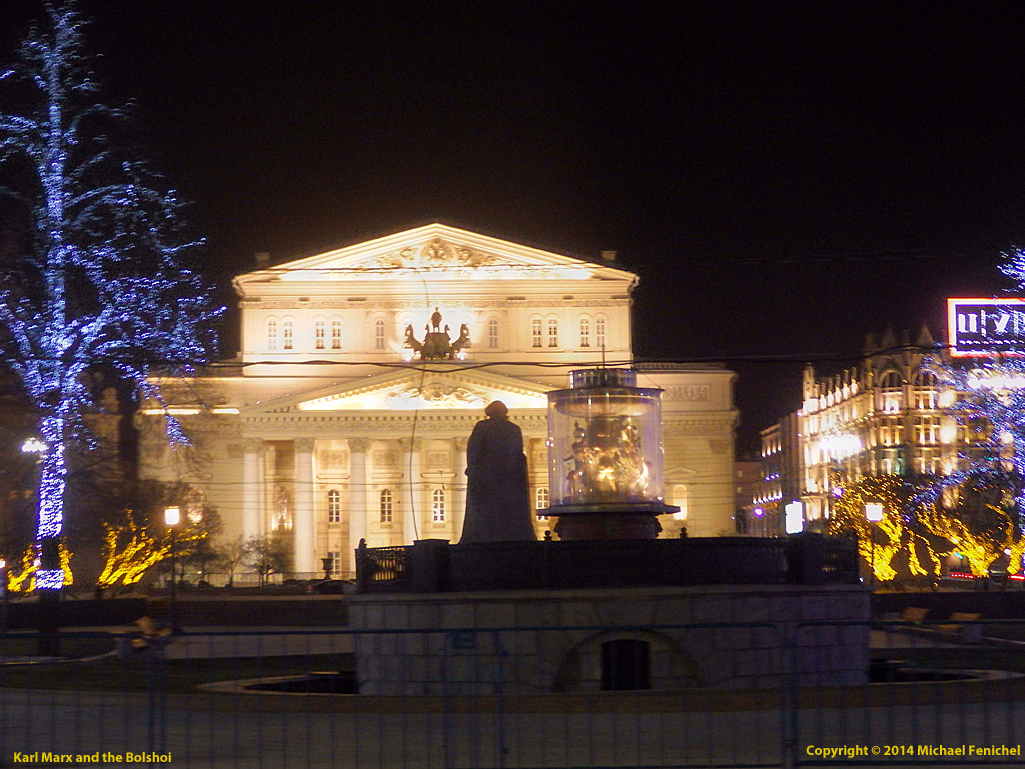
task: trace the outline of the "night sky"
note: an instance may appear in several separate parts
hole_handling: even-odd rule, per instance
[[[201,268],[233,305],[229,277],[249,269],[258,250],[281,262],[435,220],[582,258],[596,260],[600,250],[617,250],[621,267],[637,272],[635,351],[641,359],[722,360],[738,371],[743,447],[751,448],[759,430],[798,405],[801,363],[816,359],[825,372],[855,362],[866,333],[930,325],[938,338],[945,336],[944,300],[947,295],[990,295],[1005,287],[995,268],[1001,252],[1025,239],[1025,5],[1012,3],[479,3],[305,2],[257,8],[256,4],[213,0],[82,0],[78,7],[94,20],[88,38],[108,102],[132,101],[141,150],[192,205],[188,220],[208,240]],[[0,2],[0,58],[7,60],[41,5],[33,0]],[[234,316],[229,316],[221,354],[235,352]]]

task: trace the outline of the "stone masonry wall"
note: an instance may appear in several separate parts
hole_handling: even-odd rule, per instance
[[[385,695],[518,694],[600,690],[602,679],[602,643],[625,638],[648,642],[651,689],[777,687],[786,682],[791,663],[789,642],[796,644],[797,685],[855,684],[867,680],[869,626],[870,613],[869,594],[862,586],[778,586],[774,585],[538,591],[350,596],[350,628],[360,632],[355,641],[360,693]]]

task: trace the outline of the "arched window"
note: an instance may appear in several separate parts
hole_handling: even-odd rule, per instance
[[[441,523],[445,521],[446,512],[445,505],[445,493],[444,489],[439,488],[432,491],[432,501],[431,505],[432,517],[432,521],[436,523]]]
[[[341,496],[339,491],[333,489],[328,491],[327,498],[328,523],[339,523],[341,520]]]
[[[888,370],[879,378],[880,399],[878,407],[880,410],[890,412],[900,411],[902,407],[902,388],[903,382],[902,378],[898,372],[894,370]]]
[[[287,350],[293,350],[294,328],[293,320],[289,318],[283,319],[282,328],[282,349]]]
[[[597,317],[595,323],[595,342],[597,347],[602,348],[606,348],[606,319],[603,317]]]
[[[537,488],[535,492],[535,502],[536,516],[538,520],[548,520],[547,510],[549,506],[549,491],[547,487],[542,486]]]
[[[385,321],[382,319],[377,319],[374,323],[374,349],[379,350],[384,350],[386,341],[385,332]]]
[[[579,346],[582,348],[589,348],[591,345],[591,322],[589,317],[581,317],[579,323]]]
[[[542,320],[539,318],[534,318],[531,323],[532,343],[532,348],[542,348]]]
[[[558,320],[553,317],[548,319],[547,324],[547,332],[548,342],[547,346],[550,348],[555,348],[559,346],[558,337]]]
[[[487,325],[487,335],[488,343],[487,345],[489,349],[497,349],[499,346],[499,340],[498,336],[499,332],[499,326],[497,318],[489,318]]]
[[[326,324],[324,319],[318,319],[315,321],[314,332],[314,348],[317,350],[323,350],[326,346]]]
[[[673,487],[672,491],[671,504],[680,508],[679,512],[674,514],[674,518],[679,520],[686,521],[688,516],[689,493],[688,488],[685,484],[678,484]]]
[[[899,389],[902,384],[902,380],[898,372],[890,369],[881,376],[879,385],[881,389]]]
[[[342,324],[340,319],[336,318],[331,320],[331,350],[340,350],[341,348]]]
[[[389,489],[382,489],[379,495],[379,505],[380,523],[392,523],[393,519],[393,492]]]
[[[266,334],[267,350],[278,350],[278,323],[276,318],[272,317],[267,319],[266,324]]]

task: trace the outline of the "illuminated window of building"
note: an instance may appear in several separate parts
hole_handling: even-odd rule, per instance
[[[882,452],[880,463],[880,472],[885,475],[892,474],[900,474],[901,470],[901,464],[899,460],[897,449],[889,448]]]
[[[536,515],[538,520],[548,520],[549,517],[546,513],[549,506],[549,492],[548,487],[537,487],[535,494],[535,503]]]
[[[272,317],[267,320],[266,328],[267,336],[267,350],[277,350],[278,346],[278,326],[277,319]]]
[[[293,320],[290,318],[285,318],[282,323],[282,348],[285,350],[293,350],[294,325]]]
[[[921,445],[934,445],[938,443],[940,428],[940,417],[922,417],[916,420],[916,442]]]
[[[676,484],[672,490],[671,504],[680,508],[679,512],[674,514],[674,518],[681,520],[686,521],[688,514],[689,497],[688,488],[685,484]]]
[[[895,371],[891,370],[884,373],[879,380],[880,397],[879,406],[880,410],[890,412],[900,411],[902,407],[902,380],[900,375]]]
[[[383,319],[377,319],[374,323],[374,349],[379,350],[385,350],[385,323]]]
[[[445,521],[446,510],[445,509],[445,490],[440,488],[433,490],[432,495],[431,509],[432,515],[432,521],[436,523],[441,523]]]
[[[328,523],[339,523],[341,519],[341,496],[338,490],[333,489],[328,491],[327,498]]]
[[[591,345],[591,323],[590,319],[586,317],[582,317],[579,322],[579,328],[580,348],[589,348]]]
[[[393,520],[393,492],[389,489],[382,489],[379,495],[379,517],[380,523],[391,523]]]
[[[914,401],[913,406],[917,409],[933,409],[937,408],[938,395],[938,381],[933,373],[926,371],[920,371],[916,373],[913,382],[913,397]]]
[[[331,323],[331,349],[336,350],[341,349],[341,335],[342,327],[340,319],[333,319]]]
[[[537,348],[542,348],[542,320],[538,318],[532,319],[532,347]]]
[[[325,349],[326,343],[326,322],[322,319],[316,319],[314,327],[314,349],[321,350]]]
[[[595,338],[596,346],[600,348],[606,347],[606,321],[604,317],[598,317],[595,322]]]
[[[881,444],[888,446],[894,446],[902,443],[902,425],[899,417],[884,417],[881,422]]]
[[[488,349],[497,349],[499,346],[499,338],[498,340],[499,326],[497,318],[492,318],[488,320],[487,327]]]
[[[329,560],[329,569],[331,574],[339,574],[341,567],[341,555],[340,551],[327,551],[327,557]]]
[[[547,322],[547,326],[548,348],[555,348],[559,346],[558,339],[558,320],[555,318],[549,318]]]
[[[917,473],[933,475],[939,474],[941,469],[941,459],[939,450],[934,448],[923,448],[918,451],[914,461],[914,468]]]

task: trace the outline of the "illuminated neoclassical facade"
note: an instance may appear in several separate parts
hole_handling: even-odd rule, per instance
[[[353,552],[362,538],[372,546],[398,545],[425,538],[459,539],[465,500],[466,440],[488,401],[502,399],[523,431],[535,507],[548,505],[547,391],[566,387],[570,368],[631,364],[631,294],[638,277],[607,262],[590,263],[439,224],[434,224],[238,276],[233,283],[240,298],[242,331],[241,354],[189,381],[159,380],[165,407],[180,420],[195,444],[187,449],[169,449],[159,405],[150,400],[140,412],[140,465],[143,476],[189,483],[222,514],[226,537],[283,535],[292,543],[296,573],[319,573],[322,558],[331,558],[335,574],[352,574]],[[736,414],[732,398],[733,373],[720,366],[638,366],[638,385],[663,388],[666,500],[683,510],[663,521],[664,536],[676,536],[685,522],[692,536],[713,535],[732,529],[732,470]],[[540,536],[551,522],[539,516],[536,525]]]

